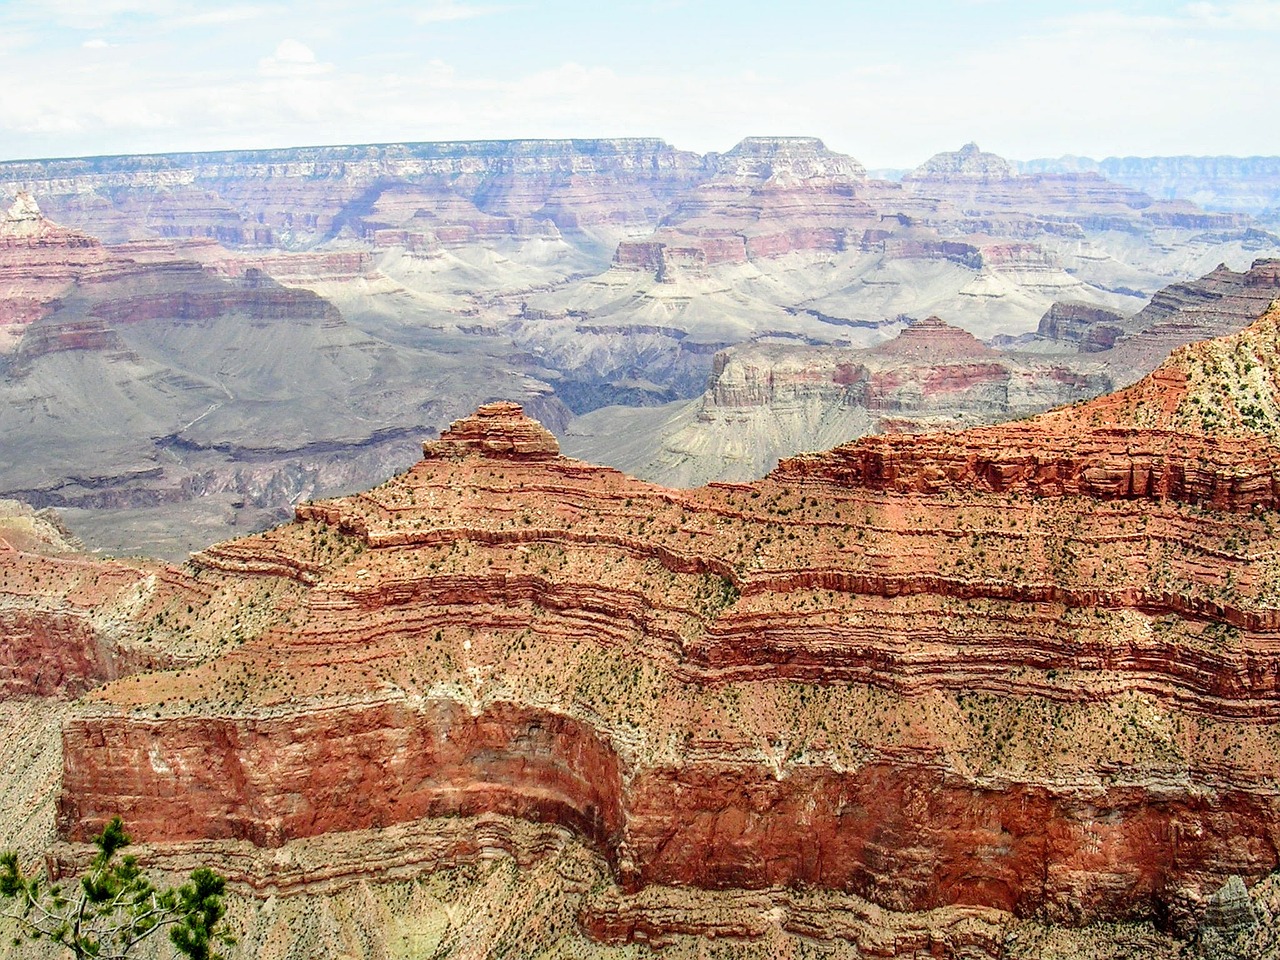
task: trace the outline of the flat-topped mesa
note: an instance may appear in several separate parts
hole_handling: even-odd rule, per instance
[[[822,178],[842,178],[863,181],[867,179],[866,168],[855,158],[829,150],[820,139],[813,137],[747,137],[716,160],[720,174],[768,180],[782,173],[799,179]]]
[[[424,458],[445,458],[456,459],[474,454],[490,458],[512,460],[546,460],[559,456],[559,445],[554,435],[538,421],[526,416],[520,403],[497,401],[482,405],[470,416],[454,421],[438,440],[423,442]]]
[[[1010,163],[998,155],[981,151],[976,143],[969,142],[957,151],[936,154],[909,174],[907,179],[956,179],[982,181],[990,181],[1011,179],[1015,174]]]

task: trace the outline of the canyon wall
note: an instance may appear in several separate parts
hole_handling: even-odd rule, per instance
[[[784,464],[766,480],[675,492],[558,455],[552,436],[510,403],[488,404],[424,447],[424,459],[407,473],[360,495],[299,505],[294,524],[211,548],[192,559],[193,581],[243,597],[270,586],[275,596],[255,605],[259,629],[177,673],[125,677],[89,694],[66,724],[59,825],[68,837],[85,838],[122,809],[145,841],[162,846],[219,838],[267,847],[446,816],[512,816],[564,825],[597,853],[628,898],[650,889],[831,889],[901,912],[963,907],[1060,923],[1147,919],[1187,932],[1231,875],[1255,882],[1280,865],[1274,755],[1279,736],[1274,478],[1277,432],[1244,408],[1226,362],[1253,363],[1259,404],[1275,405],[1276,312],[1238,336],[1187,349],[1129,391],[1020,423],[947,436],[877,438]],[[1059,472],[1007,469],[1025,449],[1046,450]],[[1131,482],[1141,472],[1171,477],[1199,455],[1195,483]],[[1216,396],[1219,422],[1207,426],[1202,408]],[[188,619],[177,606],[167,627],[181,633]]]

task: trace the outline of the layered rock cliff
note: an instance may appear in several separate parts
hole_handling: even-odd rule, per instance
[[[44,218],[36,202],[27,193],[21,193],[9,208],[0,224],[0,288],[5,292],[0,301],[0,355],[12,352],[26,327],[51,312],[57,300],[83,272],[101,264],[106,257],[102,245],[93,237],[59,227]]]
[[[565,437],[566,447],[575,455],[604,462],[657,482],[683,487],[714,480],[745,480],[763,476],[781,458],[806,450],[823,449],[871,433],[918,432],[1005,421],[1095,396],[1140,378],[1177,346],[1238,331],[1258,319],[1278,295],[1275,260],[1257,260],[1248,271],[1236,272],[1222,265],[1205,277],[1164,288],[1132,318],[1086,303],[1059,302],[1043,315],[1036,335],[1002,339],[1000,350],[982,343],[966,332],[932,321],[917,321],[893,339],[871,348],[756,343],[718,353],[706,393],[696,400],[647,412],[606,409],[575,420]]]
[[[158,846],[212,840],[272,848],[345,831],[395,829],[444,817],[510,817],[565,826],[604,861],[623,902],[601,899],[582,921],[602,937],[663,936],[664,924],[700,924],[661,904],[667,890],[828,890],[899,911],[975,909],[1000,932],[938,940],[944,956],[975,948],[994,956],[1016,916],[1063,923],[1146,918],[1188,932],[1232,875],[1253,883],[1280,864],[1274,752],[1280,743],[1280,586],[1275,520],[1280,311],[1238,336],[1188,349],[1130,391],[1021,423],[946,436],[878,438],[792,461],[759,483],[672,491],[558,455],[549,435],[510,404],[489,404],[447,430],[410,471],[365,494],[299,505],[294,524],[214,547],[193,558],[189,578],[254,597],[258,629],[181,672],[121,679],[88,695],[65,726],[60,829],[84,839],[115,811]],[[813,923],[830,932],[835,914],[820,911]]]

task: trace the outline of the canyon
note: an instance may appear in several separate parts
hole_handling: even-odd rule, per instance
[[[1155,371],[1124,390],[1016,422],[949,433],[882,435],[784,461],[765,479],[678,491],[563,456],[553,434],[510,401],[486,403],[425,444],[410,470],[362,493],[299,503],[292,523],[205,548],[180,567],[85,558],[40,514],[18,511],[4,530],[0,602],[23,622],[6,681],[57,704],[97,684],[59,712],[61,779],[46,787],[44,815],[64,840],[52,857],[72,870],[83,841],[119,812],[159,869],[210,860],[233,879],[237,930],[257,950],[281,916],[320,909],[335,944],[356,952],[350,897],[441,955],[465,949],[470,924],[489,948],[511,935],[477,918],[480,899],[497,893],[561,947],[603,956],[645,942],[695,956],[701,937],[728,937],[748,955],[816,947],[833,955],[1043,956],[1045,947],[1096,956],[1168,955],[1212,935],[1267,938],[1280,853],[1274,756],[1280,745],[1280,563],[1274,522],[1280,497],[1280,307],[1240,332],[1179,348]],[[24,651],[96,649],[43,687],[49,656]],[[983,357],[968,335],[934,322],[916,330]],[[415,916],[445,916],[431,932],[396,926]]]
[[[1261,161],[1241,185],[1188,192],[1204,164],[1018,164],[966,143],[889,180],[811,137],[750,137],[724,153],[695,154],[654,139],[395,144],[0,163],[0,434],[0,593],[0,836],[27,861],[72,877],[105,820],[122,814],[147,868],[173,880],[204,864],[228,875],[232,958],[530,955],[709,957],[1260,957],[1276,950],[1280,910],[1280,645],[1280,346],[1280,248]]]
[[[1084,157],[1033,160],[1016,165],[1021,172],[1095,172],[1157,198],[1187,200],[1211,210],[1248,213],[1273,223],[1280,212],[1280,157],[1270,156],[1235,157],[1228,156],[1108,157],[1100,162]]]
[[[486,399],[514,397],[581,453],[671,484],[759,476],[781,456],[850,439],[880,422],[846,403],[834,413],[826,399],[792,403],[805,412],[764,413],[745,449],[697,433],[718,387],[772,365],[797,369],[786,346],[831,348],[851,361],[932,314],[997,346],[1032,336],[1057,302],[1130,318],[1158,290],[1222,264],[1237,272],[1280,247],[1280,240],[1246,212],[1209,212],[1183,200],[1156,199],[1093,172],[1027,172],[972,145],[937,155],[897,182],[879,179],[814,137],[752,137],[723,153],[695,154],[652,139],[415,143],[0,163],[0,194],[10,206],[0,230],[0,272],[7,286],[0,321],[0,424],[13,451],[0,468],[0,491],[39,507],[54,506],[96,547],[177,559],[220,538],[286,518],[299,499],[367,486],[414,461],[414,437],[434,433]],[[1003,374],[941,413],[933,425],[973,423],[1017,415],[1108,388],[1093,367],[1058,376],[1071,365],[1018,355],[1008,360],[1012,400],[997,399]],[[628,449],[578,439],[626,424]],[[1133,377],[1155,367],[1163,352],[1130,359]],[[1111,364],[1112,355],[1072,361]]]

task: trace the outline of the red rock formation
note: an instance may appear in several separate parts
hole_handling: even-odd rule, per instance
[[[716,176],[684,196],[652,237],[621,242],[613,260],[616,265],[654,271],[660,279],[670,279],[673,270],[699,272],[718,265],[786,255],[798,251],[841,251],[880,219],[875,211],[861,196],[866,179],[865,169],[854,159],[833,153],[815,138],[748,138],[724,155],[715,158]]]
[[[1127,392],[1029,422],[946,437],[882,438],[789,462],[761,483],[673,492],[558,456],[552,438],[511,403],[491,403],[449,429],[410,472],[359,496],[300,505],[297,523],[209,550],[195,559],[190,583],[244,597],[268,588],[254,633],[186,672],[122,679],[90,695],[66,728],[60,824],[70,837],[85,837],[116,811],[152,842],[228,836],[263,844],[444,815],[497,813],[566,824],[601,851],[625,889],[806,887],[847,891],[900,911],[966,905],[1064,921],[1155,916],[1181,926],[1232,873],[1254,880],[1280,865],[1273,758],[1280,727],[1280,612],[1274,597],[1275,505],[1254,482],[1278,462],[1272,435],[1240,418],[1211,431],[1178,421],[1196,396],[1204,404],[1230,356],[1276,372],[1280,310],[1242,336],[1181,352],[1167,369]]]
[[[1028,493],[1037,496],[1081,495],[1098,499],[1168,499],[1233,511],[1273,510],[1280,506],[1280,455],[1270,394],[1274,382],[1266,378],[1260,389],[1247,383],[1254,367],[1275,372],[1278,310],[1274,310],[1241,334],[1178,350],[1162,368],[1128,389],[1079,407],[1053,412],[1034,419],[950,436],[868,438],[825,454],[788,460],[778,467],[782,477],[818,476],[839,483],[900,492],[934,494],[958,488],[975,488],[1002,494]],[[1224,376],[1226,365],[1240,372]]]
[[[169,578],[159,582],[154,570],[141,569],[121,563],[88,559],[73,553],[70,544],[31,532],[35,516],[29,509],[13,511],[13,501],[0,501],[0,668],[0,692],[7,697],[43,697],[74,698],[104,682],[139,670],[172,664],[171,652],[157,647],[146,649],[123,643],[111,620],[113,612],[121,618],[159,608],[181,588],[185,604],[188,591]]]
[[[1041,318],[1037,331],[1037,336],[1067,344],[1076,344],[1083,352],[1094,352],[1111,348],[1124,331],[1121,325],[1125,318],[1114,311],[1086,303],[1072,302],[1057,302]]]
[[[522,407],[516,403],[502,401],[481,405],[472,416],[454,422],[438,441],[427,441],[422,444],[426,458],[441,457],[463,457],[475,454],[492,457],[519,460],[537,460],[555,457],[559,454],[559,446],[553,434],[539,423],[524,416]]]

